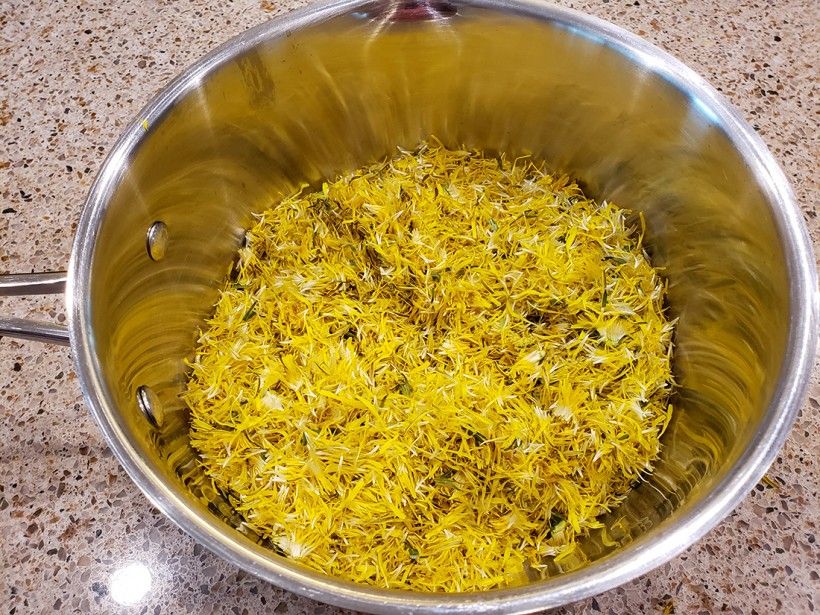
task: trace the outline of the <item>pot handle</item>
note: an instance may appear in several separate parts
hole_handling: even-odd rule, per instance
[[[0,275],[0,296],[19,296],[52,294],[64,292],[67,279],[67,272],[49,272],[45,273]],[[62,324],[41,322],[18,318],[0,318],[0,337],[4,336],[64,345],[69,345],[69,335],[67,326]]]
[[[393,22],[406,22],[439,20],[451,17],[457,14],[457,7],[448,0],[378,0],[366,8],[363,13],[366,17],[384,19]]]

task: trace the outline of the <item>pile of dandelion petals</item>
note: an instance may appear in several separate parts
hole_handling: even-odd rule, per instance
[[[612,204],[592,201],[573,183],[525,160],[508,161],[428,143],[392,159],[348,174],[313,193],[299,192],[260,216],[240,254],[235,279],[225,287],[199,341],[185,398],[192,412],[190,436],[207,474],[251,527],[281,553],[323,573],[375,586],[433,591],[469,591],[518,584],[572,553],[580,536],[601,524],[597,518],[621,501],[635,479],[652,470],[670,414],[672,326],[663,313],[665,287],[641,246],[640,218]]]

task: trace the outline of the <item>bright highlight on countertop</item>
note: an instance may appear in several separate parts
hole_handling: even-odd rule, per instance
[[[138,603],[144,598],[151,588],[152,578],[150,571],[145,564],[138,562],[132,562],[115,571],[110,578],[110,595],[115,602],[121,605],[133,605]]]

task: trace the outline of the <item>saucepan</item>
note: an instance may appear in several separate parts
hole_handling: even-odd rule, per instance
[[[3,293],[66,292],[67,327],[9,319],[0,321],[1,334],[71,344],[85,399],[107,441],[134,482],[158,509],[211,551],[263,579],[317,600],[370,612],[441,613],[521,613],[558,606],[611,588],[654,568],[692,544],[730,512],[772,463],[797,413],[814,360],[818,325],[817,280],[808,236],[785,176],[756,134],[702,77],[635,35],[595,18],[534,0],[342,0],[316,4],[253,28],[210,53],[169,84],[134,120],[111,151],[91,189],[79,221],[68,273],[3,278]],[[678,320],[675,342],[676,413],[663,438],[662,454],[655,471],[603,520],[607,532],[592,532],[569,559],[551,566],[549,578],[486,592],[444,594],[381,590],[314,573],[268,548],[205,478],[188,438],[188,411],[180,399],[198,331],[209,314],[254,215],[305,184],[313,184],[414,146],[431,136],[452,147],[476,147],[490,154],[528,155],[578,179],[587,194],[644,213],[648,253],[668,280],[668,313]]]

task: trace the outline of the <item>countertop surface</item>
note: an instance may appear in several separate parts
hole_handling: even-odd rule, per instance
[[[113,458],[86,409],[68,348],[0,339],[0,595],[6,613],[322,613],[337,615],[346,612],[302,598],[255,579],[204,550],[151,506]],[[210,49],[240,32],[302,3],[260,0],[139,1],[80,0],[59,2],[0,0],[0,273],[65,269],[84,197],[109,148],[130,119],[168,80]],[[621,25],[677,56],[715,85],[761,135],[790,178],[817,251],[820,229],[817,217],[820,104],[818,81],[820,3],[813,0],[690,0],[589,1],[561,2]],[[819,488],[820,387],[816,367],[807,399],[786,444],[767,475],[729,517],[693,547],[651,573],[614,590],[565,608],[560,613],[810,613],[820,609]],[[65,321],[63,298],[7,299],[0,304],[2,314]]]

